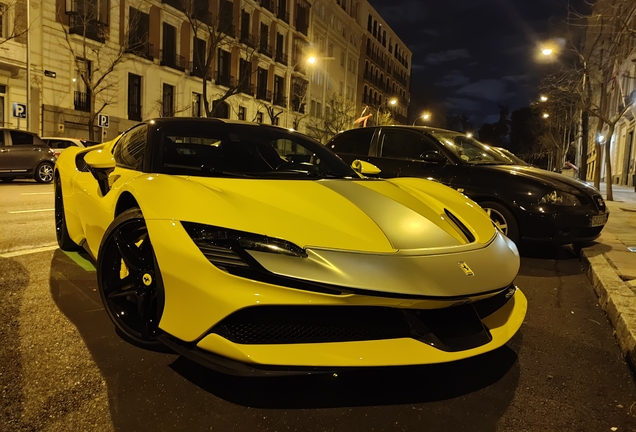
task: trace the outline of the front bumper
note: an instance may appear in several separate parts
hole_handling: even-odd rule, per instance
[[[550,206],[536,206],[534,207],[522,208],[518,210],[521,236],[524,241],[531,241],[548,242],[560,244],[567,244],[577,242],[585,242],[594,240],[599,236],[609,216],[609,211],[600,211],[591,207],[573,208]],[[594,217],[605,217],[605,223],[595,226],[591,226]]]

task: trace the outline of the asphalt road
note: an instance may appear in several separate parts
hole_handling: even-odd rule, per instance
[[[53,195],[22,195],[32,193],[52,192],[52,187],[26,183],[0,186],[0,330],[0,431],[144,431],[148,430],[231,431],[607,431],[636,431],[636,385],[620,354],[610,326],[598,303],[578,258],[566,248],[525,250],[517,283],[529,299],[529,311],[523,327],[506,347],[476,358],[445,365],[368,370],[321,376],[283,378],[233,378],[209,371],[171,353],[143,350],[127,343],[115,331],[100,303],[94,271],[80,255],[53,250],[34,252],[28,249],[49,244],[54,240],[53,212],[8,213],[18,211],[52,208]]]

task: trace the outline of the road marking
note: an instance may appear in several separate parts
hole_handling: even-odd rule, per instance
[[[53,192],[43,192],[39,193],[23,193],[20,195],[44,195],[53,194]]]
[[[57,245],[53,246],[49,246],[30,249],[22,250],[0,254],[0,258],[10,258],[25,255],[42,252],[50,251],[58,249]]]
[[[54,209],[41,209],[31,210],[17,211],[13,211],[7,212],[10,214],[18,214],[25,213],[42,212],[49,211],[53,211],[56,209],[52,208]]]

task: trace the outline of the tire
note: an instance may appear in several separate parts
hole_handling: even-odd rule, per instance
[[[48,162],[41,162],[37,167],[34,175],[34,179],[39,183],[49,183],[53,181],[54,175],[54,167],[52,163]]]
[[[157,337],[159,333],[158,325],[163,307],[163,285],[143,216],[138,207],[125,211],[114,219],[107,230],[100,246],[97,264],[97,276],[100,295],[104,306],[111,320],[119,331],[134,344],[147,348],[154,348],[162,346]]]
[[[12,182],[17,177],[0,177],[0,181],[8,183],[8,182]]]
[[[54,185],[55,207],[56,239],[61,250],[66,251],[75,251],[80,250],[80,247],[71,239],[67,229],[67,224],[66,224],[63,200],[60,176],[56,176]]]
[[[510,210],[503,205],[496,202],[485,201],[478,204],[487,212],[490,218],[499,228],[504,234],[514,242],[518,244],[520,240],[520,236],[518,222]]]

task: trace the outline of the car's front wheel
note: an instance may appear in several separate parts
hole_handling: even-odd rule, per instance
[[[510,210],[503,205],[496,202],[485,201],[478,204],[486,211],[486,212],[495,225],[509,238],[516,243],[520,241],[519,227],[515,217]]]
[[[163,297],[163,287],[155,256],[142,213],[138,208],[127,210],[115,218],[107,230],[100,246],[97,265],[97,274],[99,290],[104,306],[112,321],[121,332],[136,344],[146,347],[161,346],[157,338],[159,331],[158,325],[162,311]]]
[[[53,180],[54,174],[54,167],[52,163],[48,162],[43,162],[38,165],[35,172],[34,179],[39,183],[49,183]]]
[[[71,238],[68,232],[67,227],[64,208],[61,181],[59,175],[55,177],[54,187],[55,199],[54,204],[56,231],[56,239],[61,250],[68,251],[78,251],[80,248]]]

